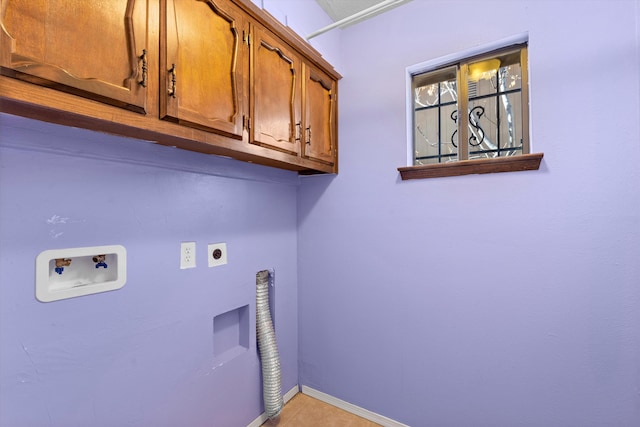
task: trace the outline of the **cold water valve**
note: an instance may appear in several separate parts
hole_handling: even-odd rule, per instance
[[[92,259],[95,264],[96,262],[95,268],[97,268],[104,267],[105,269],[109,266],[105,263],[106,255],[97,255],[99,256],[94,256]]]

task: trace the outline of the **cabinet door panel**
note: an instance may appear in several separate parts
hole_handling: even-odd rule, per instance
[[[0,33],[0,65],[2,74],[133,110],[143,112],[145,108],[146,92],[146,59],[143,54],[147,47],[147,0],[112,0],[96,2],[83,0],[50,1],[46,0],[3,0]]]
[[[303,88],[305,127],[303,134],[303,144],[302,148],[304,157],[330,164],[334,164],[336,156],[336,135],[337,131],[336,120],[336,82],[321,72],[305,64],[304,69],[304,79]]]
[[[242,138],[243,92],[243,77],[242,72],[247,54],[242,42],[244,24],[240,13],[229,4],[216,0],[168,0],[165,19],[166,37],[166,60],[162,79],[164,87],[161,105],[162,118],[179,122],[183,124],[232,136],[238,138]]]
[[[250,132],[250,142],[294,154],[299,154],[299,148],[300,86],[300,67],[298,59],[285,47],[283,43],[259,27],[254,27],[252,45],[251,70],[251,112],[252,122]]]

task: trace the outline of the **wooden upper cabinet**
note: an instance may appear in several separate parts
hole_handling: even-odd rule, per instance
[[[243,44],[243,37],[248,33],[242,13],[228,2],[221,0],[167,0],[161,3],[161,31],[160,114],[163,119],[241,139],[243,130],[245,69],[249,50]]]
[[[305,63],[303,67],[304,71],[303,89],[304,109],[304,126],[302,150],[303,157],[332,165],[335,163],[337,155],[337,82],[316,68]]]
[[[0,73],[5,75],[143,113],[146,105],[147,61],[147,0],[112,0],[106,1],[68,0],[60,1],[38,0],[1,0],[0,5]]]
[[[264,146],[297,155],[300,151],[301,121],[301,70],[300,61],[296,55],[278,38],[257,24],[252,27],[250,71],[251,88],[250,93],[250,131],[249,141],[253,144]]]
[[[0,0],[0,111],[67,125],[76,125],[205,153],[221,155],[305,173],[337,173],[337,85],[340,75],[302,38],[248,0]]]

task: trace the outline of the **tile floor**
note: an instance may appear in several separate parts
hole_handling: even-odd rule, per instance
[[[380,427],[380,425],[360,417],[301,393],[298,393],[285,405],[278,419],[274,420],[270,420],[263,424],[263,427],[373,427]]]

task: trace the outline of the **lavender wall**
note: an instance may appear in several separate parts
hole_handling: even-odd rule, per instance
[[[81,130],[51,125],[2,114],[0,118],[0,427],[63,426],[67,427],[162,426],[246,426],[263,411],[259,360],[255,340],[255,273],[266,268],[276,269],[276,322],[283,372],[284,392],[297,385],[297,275],[296,206],[298,177],[293,173]],[[37,302],[34,293],[35,257],[45,249],[121,244],[127,248],[128,280],[121,290],[48,303]],[[238,332],[238,324],[230,325],[235,334],[250,333],[249,349],[230,358],[215,358],[213,317],[249,304],[250,319],[246,331]],[[229,264],[215,268],[207,268],[206,244],[227,242]],[[197,241],[197,268],[179,270],[180,241]],[[223,337],[227,346],[232,346],[234,337]]]
[[[341,32],[340,141],[340,174],[336,177],[305,177],[299,192],[299,258],[300,383],[413,426],[640,426],[640,185],[638,19],[638,1],[414,1]],[[395,167],[406,165],[405,104],[405,67],[488,43],[528,31],[530,44],[532,150],[545,155],[540,171],[401,182]]]
[[[277,269],[276,321],[286,390],[299,382],[413,426],[599,426],[640,424],[640,259],[639,129],[638,1],[481,1],[414,1],[360,24],[312,40],[344,76],[340,88],[340,176],[299,178],[288,172],[0,115],[0,426],[244,426],[262,412],[255,333],[251,330],[250,349],[220,366],[213,356],[213,317],[249,303],[254,325],[254,273],[261,268]],[[401,182],[395,168],[405,164],[405,67],[516,34],[529,31],[533,148],[546,154],[540,171]],[[122,290],[46,304],[34,299],[34,259],[42,249],[121,243],[128,248],[129,280]],[[312,0],[255,0],[304,35],[329,23]],[[229,243],[229,266],[207,269],[203,247],[217,240]],[[178,270],[179,241],[198,241],[198,268]],[[439,18],[460,10],[474,11],[451,20]]]
[[[263,412],[259,361],[255,341],[255,272],[265,268],[276,269],[275,319],[285,392],[298,384],[297,255],[297,174],[71,128],[65,128],[0,113],[0,427],[73,426],[189,426],[244,427]],[[122,290],[44,304],[37,301],[34,294],[35,256],[45,249],[124,244],[128,255],[128,281]],[[313,0],[253,0],[303,35],[331,22]],[[213,346],[216,341],[231,347],[240,327],[227,312],[249,305],[249,350],[242,352],[242,345],[221,357]],[[226,241],[230,264],[216,268],[207,268],[206,244]],[[189,270],[179,270],[179,246],[182,241],[197,241],[197,268]],[[327,59],[336,63],[338,37],[336,32],[318,43]],[[214,340],[213,318],[233,323]]]
[[[334,23],[314,0],[251,0],[257,5],[263,8],[282,23],[288,26],[303,38],[315,31]],[[309,42],[334,68],[340,71],[341,67],[341,57],[340,34],[339,30],[327,33],[322,37],[313,38]]]

